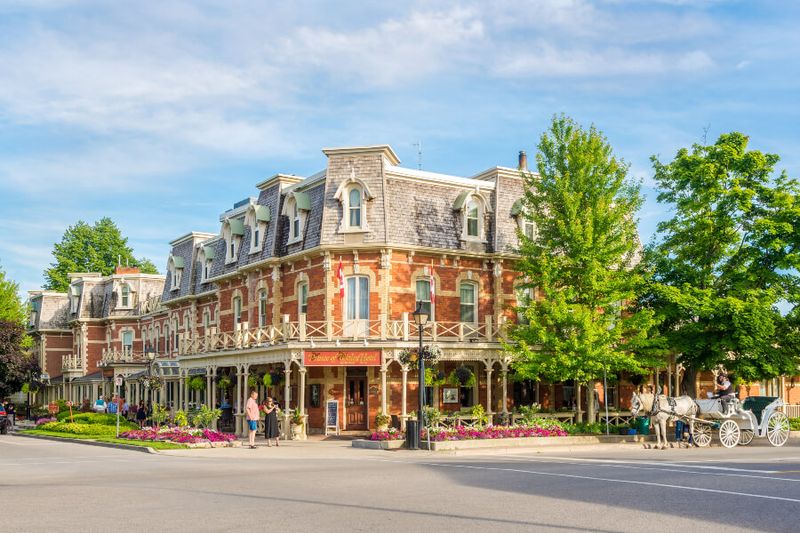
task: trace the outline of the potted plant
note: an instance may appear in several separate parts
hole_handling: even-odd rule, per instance
[[[264,387],[268,389],[273,385],[273,382],[272,375],[268,372],[263,375],[262,380]]]
[[[297,410],[295,410],[291,417],[291,428],[292,436],[293,440],[300,440],[303,434],[304,419],[301,413]]]
[[[376,432],[384,432],[388,430],[389,425],[391,421],[391,417],[379,410],[375,418],[376,426]]]
[[[253,389],[257,389],[257,388],[259,384],[259,380],[258,376],[254,375],[250,375],[249,377],[248,375],[248,388]]]
[[[218,382],[218,386],[221,390],[225,390],[229,389],[232,385],[232,381],[230,377],[226,375],[224,375],[219,378]]]
[[[476,383],[476,377],[472,370],[468,367],[462,365],[451,372],[447,378],[448,383],[456,387],[474,387]]]
[[[199,376],[195,376],[195,377],[187,379],[187,384],[190,389],[196,391],[204,390],[206,387],[206,381],[203,377]]]

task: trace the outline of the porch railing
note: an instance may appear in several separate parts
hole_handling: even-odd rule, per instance
[[[414,341],[417,337],[418,329],[409,313],[403,313],[400,319],[390,319],[385,315],[379,315],[377,320],[306,321],[306,315],[300,315],[299,321],[291,321],[287,314],[280,323],[251,328],[247,322],[240,323],[233,332],[221,332],[211,326],[203,335],[191,335],[190,331],[180,335],[178,353],[183,355],[190,354],[261,347],[293,341],[305,342],[310,341],[357,340],[365,339]],[[493,342],[505,338],[506,320],[503,315],[485,317],[485,321],[480,323],[448,322],[429,322],[425,329],[425,337],[436,342]]]
[[[81,357],[77,354],[70,354],[62,356],[62,371],[70,371],[83,370],[83,362]]]

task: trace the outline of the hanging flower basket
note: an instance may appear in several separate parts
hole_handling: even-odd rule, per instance
[[[194,377],[187,380],[187,385],[191,390],[198,391],[206,389],[206,381],[203,377],[199,376]]]
[[[219,380],[218,381],[218,387],[223,390],[226,390],[230,388],[232,384],[232,379],[228,376],[221,376]]]
[[[475,375],[470,368],[462,365],[458,367],[449,374],[447,378],[447,383],[457,387],[474,387],[476,383],[476,379]]]
[[[249,377],[248,375],[248,388],[252,389],[256,389],[258,386],[260,381],[258,376],[254,375],[250,375]]]
[[[271,379],[271,384],[275,386],[277,386],[284,382],[284,373],[280,370],[274,370],[270,373]]]
[[[268,372],[262,376],[262,382],[265,388],[270,388],[273,384],[272,375]]]
[[[399,356],[399,360],[403,365],[412,366],[418,364],[420,354],[421,355],[426,365],[433,365],[439,360],[442,355],[441,349],[435,345],[428,346],[424,346],[421,352],[417,350],[406,349],[401,352]]]
[[[149,376],[142,378],[142,382],[145,388],[151,389],[158,389],[163,385],[164,381],[161,377],[157,376]]]

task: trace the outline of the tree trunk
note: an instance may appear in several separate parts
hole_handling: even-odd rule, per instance
[[[586,397],[587,407],[587,423],[594,423],[596,420],[595,397],[595,393],[596,381],[590,380],[587,385],[587,393]]]
[[[582,397],[581,393],[582,385],[575,380],[576,400],[576,423],[582,423],[583,421]]]

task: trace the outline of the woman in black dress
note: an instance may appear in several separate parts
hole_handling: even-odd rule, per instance
[[[147,416],[147,411],[145,406],[144,401],[140,401],[136,413],[136,420],[140,427],[143,427]]]
[[[271,439],[274,439],[276,446],[279,446],[279,438],[280,432],[278,424],[278,413],[280,410],[278,406],[271,397],[267,397],[265,402],[262,406],[262,411],[266,414],[265,425],[265,438],[267,442],[267,446],[271,446]]]

